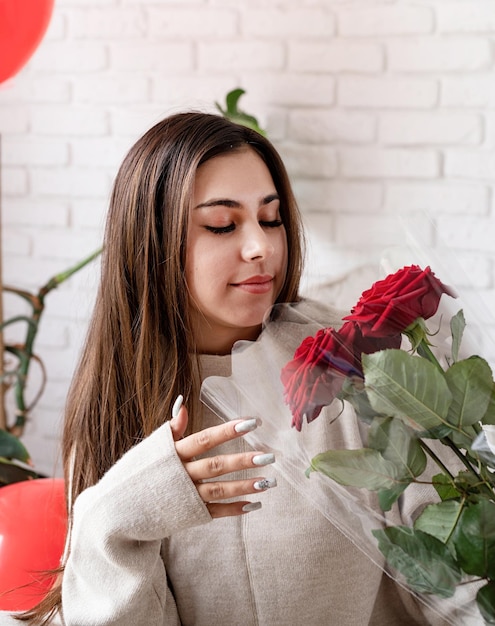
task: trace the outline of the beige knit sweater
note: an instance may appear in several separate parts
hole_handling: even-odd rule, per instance
[[[399,587],[285,478],[282,459],[273,465],[244,475],[276,477],[279,486],[259,495],[263,509],[241,516],[213,520],[177,456],[169,426],[167,422],[146,439],[133,448],[95,485],[81,494],[75,504],[71,551],[65,570],[63,586],[63,613],[67,626],[113,625],[126,626],[328,626],[401,626],[445,623],[438,615],[428,617],[409,594]],[[329,426],[324,414],[304,430],[308,445],[316,451],[332,446],[362,446],[356,419],[349,413]],[[202,376],[230,374],[230,357],[202,357]],[[312,330],[288,325],[289,342],[279,347],[281,359],[291,358],[295,345]],[[243,438],[223,445],[223,453],[250,449]],[[204,427],[219,423],[221,419],[205,407]],[[259,363],[259,375],[266,378],[267,373]],[[13,623],[4,616],[0,623]],[[271,415],[263,415],[266,426]]]

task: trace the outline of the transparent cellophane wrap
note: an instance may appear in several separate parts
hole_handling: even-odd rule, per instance
[[[303,340],[325,327],[339,327],[346,313],[312,301],[303,301],[296,304],[277,304],[265,320],[263,331],[256,342],[242,341],[236,343],[232,352],[232,373],[230,377],[210,377],[203,382],[201,400],[225,421],[252,415],[262,420],[262,426],[245,436],[247,443],[257,450],[273,451],[276,456],[275,469],[308,501],[308,507],[313,507],[399,584],[415,595],[430,622],[470,626],[480,626],[485,624],[476,601],[476,594],[482,583],[476,581],[474,576],[463,576],[461,581],[448,571],[448,565],[442,562],[437,576],[430,555],[421,552],[409,557],[409,568],[417,568],[421,577],[434,572],[436,584],[442,586],[442,578],[446,577],[446,588],[454,584],[455,590],[443,593],[444,597],[411,589],[403,575],[384,558],[373,531],[396,526],[413,527],[416,519],[428,504],[440,502],[440,498],[431,484],[431,477],[440,470],[430,458],[425,469],[416,482],[411,483],[388,511],[382,510],[376,491],[360,487],[345,486],[317,471],[306,474],[314,457],[328,450],[362,448],[367,446],[370,421],[362,418],[349,403],[336,399],[311,423],[304,423],[300,432],[291,426],[292,414],[285,401],[284,390],[280,376],[282,368],[293,358],[294,352]],[[451,334],[449,322],[455,312],[464,308],[467,321],[461,352],[467,356],[481,353],[480,338],[487,349],[493,341],[480,319],[480,305],[476,302],[464,303],[461,297],[454,299],[443,296],[437,314],[428,321],[428,328],[436,333],[431,338],[432,348],[440,361],[445,362],[451,352]],[[489,466],[495,468],[494,426],[481,428],[473,447]],[[453,474],[462,469],[456,455],[438,440],[426,439],[428,444]],[[410,347],[404,340],[400,349],[408,351]],[[444,283],[446,278],[435,272]]]

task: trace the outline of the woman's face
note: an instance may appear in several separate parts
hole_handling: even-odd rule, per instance
[[[247,148],[215,157],[199,167],[196,176],[188,230],[186,258],[186,279],[189,291],[195,337],[200,352],[223,354],[229,352],[234,342],[240,339],[255,339],[259,334],[263,318],[268,308],[273,305],[284,284],[287,265],[287,244],[285,228],[280,219],[279,198],[267,166],[255,151]]]

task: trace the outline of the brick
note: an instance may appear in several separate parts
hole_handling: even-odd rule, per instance
[[[495,12],[492,0],[472,0],[468,2],[461,2],[451,3],[444,5],[439,4],[436,8],[438,31],[442,33],[472,32],[477,33],[495,32]]]
[[[445,163],[444,167],[446,176],[457,177],[466,180],[485,180],[491,184],[495,178],[495,156],[492,152],[476,151],[454,151],[452,150],[445,153]]]
[[[399,6],[374,6],[370,8],[362,8],[344,7],[338,14],[338,29],[340,35],[349,36],[364,36],[403,35],[429,33],[434,29],[433,13],[430,8]]]
[[[102,167],[110,168],[116,171],[131,146],[131,140],[122,137],[122,139],[110,136],[105,137],[85,138],[79,138],[74,144],[72,148],[72,164],[78,167]]]
[[[433,150],[379,149],[350,148],[339,150],[340,174],[346,177],[361,178],[380,178],[385,177],[398,178],[433,178],[439,175],[439,157]]]
[[[28,166],[33,165],[60,165],[67,164],[69,159],[69,151],[67,142],[60,140],[36,139],[28,135],[23,137],[16,137],[6,138],[3,143],[2,155],[4,163],[8,165]]]
[[[41,78],[32,80],[32,89],[33,93],[30,101],[35,104],[40,103],[49,103],[58,104],[63,103],[68,104],[72,96],[72,88],[70,80],[68,77],[46,75]]]
[[[480,107],[495,108],[495,81],[493,76],[490,72],[489,74],[480,74],[472,77],[464,75],[458,77],[446,78],[442,79],[441,84],[441,97],[440,101],[443,106]]]
[[[279,150],[283,159],[287,169],[293,177],[298,177],[323,178],[335,176],[337,168],[337,161],[334,147],[307,145],[299,145],[291,144],[280,146]]]
[[[104,110],[96,110],[79,106],[67,107],[62,106],[58,107],[50,106],[34,108],[31,112],[31,121],[32,131],[37,135],[74,136],[103,135],[108,132],[108,122]]]
[[[0,109],[0,133],[5,135],[9,134],[26,133],[29,127],[29,113],[27,108],[23,106],[19,107],[6,107],[2,106]]]
[[[483,216],[488,214],[490,207],[490,193],[488,188],[482,185],[462,184],[450,180],[437,183],[389,183],[386,188],[385,201],[385,208],[392,211],[414,212],[419,211],[427,211],[435,215],[463,215],[467,214]]]
[[[492,56],[490,41],[483,39],[462,39],[456,38],[452,40],[422,40],[394,42],[387,43],[387,57],[390,70],[394,72],[420,72],[427,73],[438,72],[461,71],[465,72],[486,69],[491,66]]]
[[[189,38],[215,36],[224,38],[238,34],[237,24],[238,18],[235,11],[209,8],[194,8],[188,9],[174,8],[174,10],[149,7],[147,12],[148,14],[149,34],[162,40],[171,37]]]
[[[351,77],[343,76],[338,79],[338,103],[343,106],[361,108],[430,108],[436,105],[438,98],[438,86],[436,81],[432,79],[415,78],[365,77]]]
[[[108,67],[108,56],[105,46],[101,44],[78,42],[64,40],[59,42],[47,43],[33,58],[31,65],[32,71],[49,72],[65,72],[75,74],[93,72],[104,70]]]
[[[438,229],[444,241],[447,242],[450,248],[458,248],[461,250],[470,250],[476,252],[483,252],[493,253],[493,245],[495,233],[495,220],[491,217],[474,219],[470,216],[450,216],[448,217],[439,217],[437,220]]]
[[[198,44],[198,66],[200,70],[208,70],[214,72],[220,72],[242,70],[279,70],[283,69],[285,61],[284,43],[259,41],[251,42],[235,41],[221,43],[207,42]]]
[[[157,76],[152,79],[152,85],[150,101],[155,104],[159,103],[162,113],[157,119],[164,117],[167,112],[164,108],[164,104],[172,106],[176,109],[196,109],[203,110],[214,107],[213,102],[218,101],[223,105],[225,101],[225,95],[234,88],[243,86],[238,76],[233,73],[220,76],[212,75],[209,71],[206,75],[190,76]],[[243,108],[247,108],[246,101],[252,98],[251,80],[245,84],[250,88],[241,101]]]
[[[315,143],[331,143],[336,142],[365,143],[373,141],[376,135],[376,125],[374,117],[367,113],[339,112],[332,110],[324,110],[318,111],[306,109],[307,110],[290,110],[289,115],[289,123],[288,130],[289,138],[296,141]]]
[[[333,104],[335,99],[335,80],[331,77],[327,77],[322,81],[321,75],[309,73],[261,73],[241,83],[249,85],[249,93],[253,99],[261,101],[271,105],[280,105],[286,107],[306,105],[311,106],[324,106]]]
[[[438,251],[439,258],[446,261],[442,270],[441,279],[450,282],[459,293],[460,299],[455,301],[454,307],[455,311],[466,306],[464,299],[465,291],[475,289],[485,289],[491,285],[491,263],[489,259],[481,254],[457,250],[452,250],[449,246],[444,237],[440,244]],[[480,309],[479,308],[474,316],[470,314],[467,320],[471,326],[479,317]],[[477,293],[467,294],[467,301],[474,301],[477,297]],[[446,273],[446,267],[448,267],[448,273]],[[440,231],[440,236],[444,235]]]
[[[423,144],[427,145],[438,144],[477,144],[481,142],[482,136],[482,121],[480,116],[468,113],[451,113],[440,111],[419,113],[410,112],[404,113],[389,113],[382,115],[379,121],[379,140],[385,144],[394,145],[403,144],[412,145]]]
[[[2,209],[4,222],[8,225],[19,226],[63,227],[68,225],[68,218],[69,214],[68,203],[57,200],[41,200],[38,198],[24,198],[20,199],[8,198],[4,201]]]
[[[99,7],[94,9],[86,7],[79,10],[74,9],[69,12],[69,34],[77,39],[80,38],[110,40],[121,39],[130,40],[142,37],[147,32],[147,26],[145,14],[139,4],[132,7],[126,8],[119,7],[116,11],[114,7]]]
[[[4,284],[10,284],[22,288],[37,290],[49,280],[53,276],[57,274],[65,268],[61,266],[60,259],[42,259],[24,255],[15,255],[10,253],[6,257],[3,266]],[[50,293],[50,300],[53,300],[53,296],[56,292]],[[27,237],[30,235],[22,235]]]
[[[377,249],[382,251],[383,246],[395,246],[398,242],[403,240],[403,232],[396,218],[391,216],[355,216],[339,215],[336,219],[335,227],[336,231],[336,240],[343,246],[348,246],[356,251]],[[423,236],[424,238],[422,243],[426,246],[433,243],[432,233],[426,227]]]
[[[295,41],[288,43],[288,70],[300,71],[304,72],[310,67],[312,72],[357,72],[361,73],[382,71],[384,65],[384,56],[382,47],[376,44],[352,43],[345,41],[333,41],[328,43],[310,42]]]
[[[307,210],[324,211],[322,210],[357,212],[357,213],[372,212],[379,210],[382,205],[383,197],[382,185],[378,183],[335,180],[303,180],[297,179],[293,184],[296,196],[300,205]]]
[[[82,77],[78,80],[74,87],[74,97],[77,102],[87,104],[113,104],[117,101],[121,105],[147,102],[149,98],[149,81],[147,77],[141,74],[129,75],[125,73],[120,73],[108,76],[98,75],[94,76]]]
[[[21,168],[7,167],[3,167],[2,176],[2,195],[9,197],[24,196],[28,191],[28,178],[26,170]]]
[[[93,197],[99,198],[107,197],[109,191],[111,175],[99,169],[82,168],[74,169],[70,168],[56,169],[39,168],[31,170],[31,185],[33,194],[42,196],[63,197],[68,197],[79,196],[84,198]]]
[[[88,228],[97,229],[102,233],[104,226],[107,210],[107,204],[96,199],[92,200],[84,200],[74,199],[71,203],[71,224],[76,230]]]
[[[336,23],[334,15],[326,11],[316,8],[307,8],[303,9],[288,7],[282,7],[277,10],[264,5],[261,10],[254,8],[247,11],[242,15],[241,30],[243,34],[256,37],[260,36],[272,38],[293,36],[297,37],[326,38],[336,34]]]
[[[90,231],[78,232],[52,228],[48,231],[42,229],[38,232],[34,241],[34,255],[41,258],[49,258],[60,259],[63,265],[67,264],[67,260],[76,262],[85,257],[100,246],[101,242],[97,234]]]
[[[69,347],[69,334],[67,325],[60,322],[60,320],[49,320],[46,316],[44,311],[36,338],[36,349],[47,347],[48,348],[55,348],[59,349]],[[49,294],[46,301],[48,307],[49,304]]]
[[[154,71],[178,73],[192,71],[194,63],[193,45],[188,42],[177,42],[167,43],[152,41],[139,41],[139,43],[130,42],[109,45],[110,53],[110,65],[113,70],[129,72],[140,70],[144,72]]]
[[[110,127],[110,132],[112,136],[129,138],[129,147],[137,138],[141,136],[150,128],[165,117],[166,113],[162,105],[154,104],[145,104],[143,105],[133,106],[132,109],[126,107],[109,111]]]
[[[2,235],[2,253],[6,255],[17,255],[26,256],[31,253],[31,238],[29,234],[22,232],[17,229],[6,228]],[[8,264],[7,258],[2,266],[4,277],[8,277],[8,273],[5,268]],[[7,278],[5,278],[5,284],[9,282]]]

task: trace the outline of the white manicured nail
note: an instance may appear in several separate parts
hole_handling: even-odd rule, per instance
[[[255,417],[250,419],[247,419],[235,425],[234,430],[238,433],[245,433],[250,432],[254,430],[258,427],[258,421]]]
[[[262,491],[277,486],[277,482],[275,478],[265,478],[255,482],[253,486],[255,490]]]
[[[252,502],[254,503],[249,503],[243,506],[242,509],[243,512],[251,512],[257,510],[258,510],[262,507],[262,503],[260,502]]]
[[[176,418],[178,415],[183,403],[183,396],[179,395],[175,401],[173,406],[172,409],[172,418]]]
[[[265,453],[267,454],[262,454],[254,456],[252,460],[253,464],[255,465],[262,466],[270,464],[275,462],[275,457],[273,453]]]

